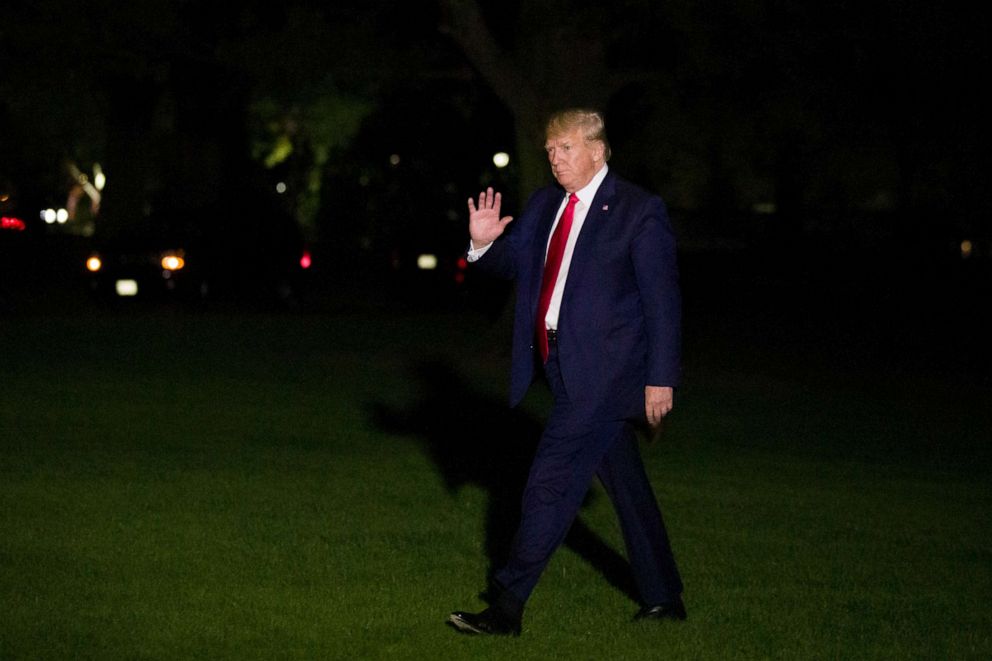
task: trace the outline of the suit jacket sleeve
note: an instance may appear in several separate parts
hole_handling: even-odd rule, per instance
[[[681,299],[677,263],[675,237],[664,204],[660,198],[653,197],[647,206],[645,215],[633,242],[632,255],[636,280],[642,302],[647,343],[647,360],[646,385],[677,386],[680,380],[681,326]]]

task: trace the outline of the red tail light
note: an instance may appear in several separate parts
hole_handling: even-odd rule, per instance
[[[2,217],[0,220],[0,229],[6,230],[23,231],[26,227],[25,223],[21,219],[9,217]]]

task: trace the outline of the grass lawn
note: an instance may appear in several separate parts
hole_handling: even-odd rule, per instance
[[[686,583],[687,623],[665,625],[630,623],[636,604],[604,577],[603,566],[573,546],[559,551],[533,596],[520,639],[481,639],[458,635],[443,624],[449,610],[479,608],[494,529],[507,510],[515,463],[499,457],[523,457],[546,398],[538,391],[516,417],[501,409],[506,367],[505,340],[499,328],[472,314],[355,312],[288,315],[157,312],[28,316],[0,320],[0,659],[232,658],[455,659],[992,658],[992,497],[990,440],[992,400],[987,386],[908,376],[786,351],[770,362],[762,351],[702,333],[688,334],[686,382],[664,438],[643,448]],[[623,551],[610,502],[596,486],[580,518],[602,545]]]

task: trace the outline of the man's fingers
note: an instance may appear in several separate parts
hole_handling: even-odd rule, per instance
[[[652,426],[656,426],[660,424],[663,420],[669,411],[663,408],[661,409],[653,409],[648,411],[647,414],[648,421]]]
[[[645,413],[646,411],[646,417],[650,425],[654,427],[660,425],[669,412],[670,413],[673,407],[671,404],[650,402],[646,402]]]
[[[487,208],[495,211],[497,216],[501,205],[501,193],[493,193],[493,189],[487,189],[487,194],[486,198],[487,204],[485,208]]]
[[[491,187],[479,193],[478,204],[470,197],[468,202],[470,213],[480,209],[483,210],[495,209],[497,213],[501,204],[501,193],[494,193]]]

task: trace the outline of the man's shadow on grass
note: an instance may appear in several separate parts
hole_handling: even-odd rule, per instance
[[[410,408],[397,408],[381,402],[371,403],[370,413],[375,426],[386,433],[416,437],[441,474],[449,491],[453,493],[465,485],[477,485],[487,494],[485,518],[485,549],[488,561],[486,599],[491,593],[493,573],[505,564],[520,520],[520,504],[529,469],[542,429],[540,422],[532,416],[507,406],[505,401],[480,392],[448,363],[441,361],[425,361],[411,367],[411,377],[421,398]],[[638,598],[629,563],[577,517],[573,523],[564,543],[603,575],[609,583],[636,602]]]

